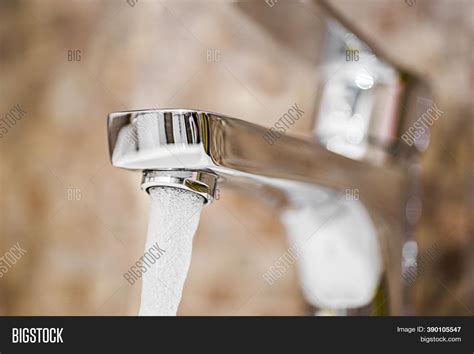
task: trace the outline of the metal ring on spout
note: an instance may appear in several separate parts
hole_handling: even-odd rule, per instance
[[[188,170],[146,170],[143,174],[141,188],[148,193],[149,188],[154,187],[172,187],[190,191],[201,195],[204,199],[205,204],[212,202],[215,198],[217,181],[217,176],[208,172]]]

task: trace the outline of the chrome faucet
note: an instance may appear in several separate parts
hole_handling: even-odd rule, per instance
[[[420,152],[426,147],[427,136],[420,136],[411,146],[401,139],[403,134],[431,104],[429,90],[423,82],[392,64],[344,26],[339,17],[330,12],[321,68],[325,83],[321,86],[311,139],[296,138],[255,124],[216,113],[191,109],[156,109],[111,113],[108,118],[108,133],[111,162],[116,167],[143,171],[142,187],[145,191],[154,186],[166,186],[185,189],[200,194],[208,203],[214,200],[217,185],[230,186],[262,198],[278,210],[287,229],[291,248],[295,251],[303,294],[313,309],[328,309],[338,314],[406,314],[411,312],[403,279],[403,264],[413,261],[414,253],[404,252],[404,244],[412,242],[411,227],[405,217],[406,208],[416,176],[412,169]],[[270,271],[263,278],[271,284],[273,278]]]

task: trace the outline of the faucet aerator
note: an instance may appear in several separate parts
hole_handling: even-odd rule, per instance
[[[211,203],[215,198],[216,194],[218,177],[214,174],[204,171],[182,170],[177,169],[175,170],[147,170],[143,171],[143,175],[141,187],[144,190],[148,193],[150,188],[157,187],[163,187],[176,188],[190,191],[196,193],[204,198],[204,204]]]

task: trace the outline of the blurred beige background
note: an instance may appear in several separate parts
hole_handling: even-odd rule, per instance
[[[318,49],[321,43],[322,20],[311,2],[279,1],[271,8],[263,1],[237,3],[225,1],[88,1],[30,0],[1,2],[0,9],[0,83],[2,116],[19,103],[27,114],[0,139],[1,206],[0,223],[0,255],[18,242],[28,252],[0,280],[0,315],[128,315],[137,313],[140,289],[125,282],[122,275],[143,253],[148,213],[148,197],[139,190],[140,174],[111,168],[108,157],[105,123],[108,112],[144,108],[187,107],[219,112],[269,126],[295,102],[301,103],[305,113],[289,133],[304,135],[309,132],[318,80]],[[405,66],[425,77],[433,87],[437,104],[447,113],[434,125],[431,146],[421,161],[424,201],[417,237],[423,250],[439,239],[443,246],[443,254],[418,283],[414,297],[417,314],[474,314],[473,163],[473,120],[472,111],[473,83],[472,18],[473,2],[468,0],[417,0],[413,7],[396,0],[331,1],[374,42]],[[287,249],[284,231],[275,213],[260,202],[230,190],[220,190],[220,200],[203,210],[200,226],[195,237],[193,258],[179,313],[185,315],[286,315],[307,313],[293,268],[272,288],[263,281],[262,272]],[[71,60],[68,50],[81,55]],[[443,283],[433,280],[432,271]]]

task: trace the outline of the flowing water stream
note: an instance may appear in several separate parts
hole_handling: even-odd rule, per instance
[[[155,253],[159,250],[159,256],[155,263],[151,265],[143,275],[142,284],[141,304],[139,314],[141,316],[175,316],[181,299],[184,284],[189,268],[191,260],[193,237],[197,228],[204,199],[195,193],[180,189],[167,187],[154,187],[149,190],[151,201],[147,239],[145,249]]]

